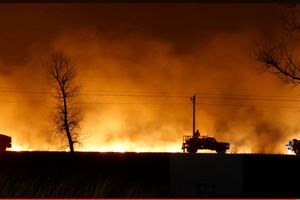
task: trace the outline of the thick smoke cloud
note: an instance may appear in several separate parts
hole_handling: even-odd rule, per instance
[[[82,126],[84,140],[80,150],[107,151],[115,150],[122,151],[180,151],[183,135],[191,134],[192,112],[190,97],[195,92],[199,92],[197,108],[197,128],[203,133],[231,143],[231,152],[284,153],[284,146],[288,139],[297,136],[299,128],[296,120],[299,115],[296,109],[282,107],[297,106],[295,102],[287,102],[268,100],[250,100],[249,96],[289,96],[297,94],[297,90],[292,90],[270,74],[261,74],[257,63],[250,58],[252,51],[257,43],[276,40],[281,34],[277,7],[268,8],[264,6],[250,7],[210,6],[210,12],[201,13],[201,6],[191,7],[187,6],[161,7],[153,5],[149,7],[132,5],[131,9],[140,8],[138,12],[131,12],[120,5],[111,6],[111,14],[107,11],[101,14],[108,17],[109,22],[101,18],[97,13],[105,8],[92,8],[87,5],[80,11],[71,6],[69,20],[78,10],[78,22],[73,18],[68,24],[62,13],[69,6],[63,5],[55,9],[56,17],[62,16],[61,22],[68,28],[56,27],[48,17],[45,19],[49,26],[58,28],[48,39],[46,34],[29,43],[17,63],[11,57],[19,55],[14,51],[2,57],[0,80],[2,88],[31,88],[35,91],[49,91],[49,86],[41,66],[41,61],[47,58],[53,50],[63,50],[72,57],[79,68],[78,81],[82,86],[81,105],[86,117]],[[56,150],[60,148],[59,141],[55,136],[50,122],[51,104],[52,99],[46,94],[27,93],[23,92],[1,92],[2,108],[2,115],[0,123],[0,130],[4,133],[12,136],[14,143],[26,149],[41,150]],[[161,97],[149,97],[150,94],[166,93],[184,97],[165,98]],[[155,10],[162,19],[150,18],[149,14]],[[123,94],[112,96],[100,95],[104,92]],[[26,9],[19,15],[31,18]],[[261,19],[252,13],[253,9],[262,14]],[[166,20],[177,16],[178,24]],[[92,14],[99,17],[84,22]],[[223,23],[216,21],[219,15],[225,19]],[[236,94],[248,96],[237,98],[229,98]],[[239,14],[242,21],[231,20]],[[146,94],[148,97],[138,97],[133,94]],[[217,94],[222,98],[207,98]],[[49,13],[54,12],[49,5]],[[239,9],[239,13],[231,12]],[[34,21],[40,27],[40,22]],[[118,15],[114,9],[120,11]],[[47,6],[41,8],[47,10]]]

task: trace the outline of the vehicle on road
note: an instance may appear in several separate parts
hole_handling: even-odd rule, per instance
[[[4,135],[0,134],[0,152],[2,152],[6,151],[6,149],[11,147],[11,137]]]
[[[287,145],[286,143],[286,147],[288,151],[289,150],[293,151],[296,155],[300,155],[300,140],[294,139],[293,139],[289,141]]]
[[[196,133],[191,136],[185,136],[183,137],[183,141],[182,148],[183,152],[196,153],[198,149],[199,150],[204,149],[216,151],[217,153],[224,154],[230,148],[230,144],[226,142],[218,142],[215,138],[206,136],[200,136],[200,134],[197,134],[197,130]]]

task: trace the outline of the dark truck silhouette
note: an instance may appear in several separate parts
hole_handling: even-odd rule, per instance
[[[184,152],[195,153],[196,153],[198,149],[204,149],[213,150],[217,152],[217,153],[221,153],[224,154],[230,148],[230,144],[226,142],[218,142],[215,138],[206,136],[202,136],[195,134],[192,135],[194,136],[184,136],[183,138],[183,142],[182,149]]]
[[[296,155],[300,155],[300,140],[294,139],[293,139],[289,141],[287,145],[286,143],[286,148],[289,150],[293,151]]]
[[[6,151],[6,148],[10,148],[11,146],[11,137],[4,135],[0,134],[0,152],[2,152]]]

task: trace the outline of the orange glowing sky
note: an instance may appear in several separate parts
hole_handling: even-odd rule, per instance
[[[94,4],[54,4],[49,3],[39,4],[0,4],[0,105],[1,109],[0,122],[0,132],[13,137],[13,150],[64,150],[63,145],[53,132],[50,118],[52,97],[47,93],[49,87],[40,63],[57,49],[62,49],[73,59],[79,69],[77,82],[82,86],[82,93],[79,98],[85,118],[82,124],[83,142],[77,149],[84,151],[101,151],[176,152],[181,151],[182,136],[191,133],[192,121],[190,96],[197,92],[199,95],[197,107],[197,128],[203,133],[231,143],[231,152],[253,153],[285,153],[285,145],[289,139],[300,137],[300,132],[298,122],[300,106],[297,97],[299,90],[285,85],[273,75],[261,73],[259,66],[251,57],[256,44],[278,41],[283,34],[280,20],[281,12],[286,8],[277,4],[182,4],[169,3],[133,4],[102,3]]]

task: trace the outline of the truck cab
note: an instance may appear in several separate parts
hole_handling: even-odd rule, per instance
[[[11,143],[11,137],[4,135],[0,134],[0,152],[2,152],[6,151],[6,149],[11,147],[12,146]]]

